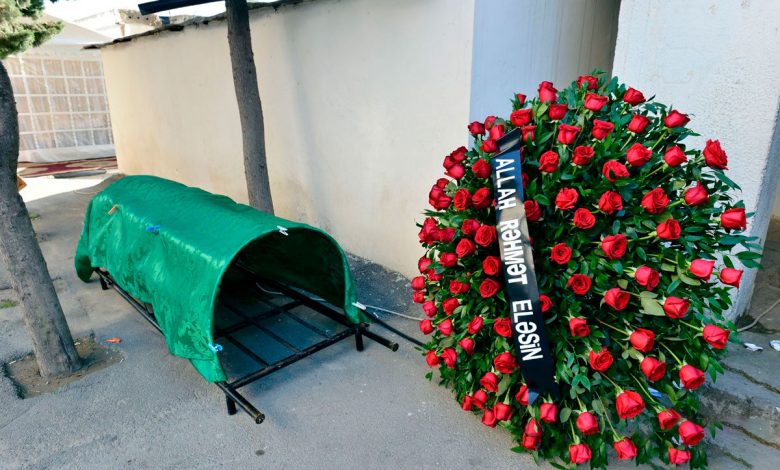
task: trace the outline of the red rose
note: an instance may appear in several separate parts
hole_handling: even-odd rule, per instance
[[[482,387],[488,391],[494,393],[498,391],[498,378],[496,374],[492,372],[486,372],[483,376],[479,381]]]
[[[527,220],[530,222],[534,222],[538,221],[541,216],[541,209],[537,201],[533,200],[525,200],[524,204],[526,215]]]
[[[555,206],[562,210],[568,210],[574,208],[575,205],[578,199],[578,194],[576,189],[568,188],[562,188],[558,193],[556,197],[555,202]]]
[[[707,280],[709,279],[712,273],[715,264],[714,260],[697,259],[692,261],[690,265],[689,270],[693,275],[700,278],[700,279]]]
[[[549,109],[548,114],[549,119],[553,121],[560,120],[564,118],[568,110],[567,104],[552,104]]]
[[[590,333],[590,329],[587,324],[587,320],[583,318],[576,317],[569,320],[569,326],[572,336],[581,337],[587,337]]]
[[[670,128],[674,128],[678,127],[683,126],[690,120],[687,115],[681,113],[673,109],[663,120],[666,127]]]
[[[550,423],[554,423],[557,421],[557,417],[558,411],[557,406],[553,403],[545,402],[540,405],[540,419],[545,422]]]
[[[532,119],[533,115],[533,111],[530,107],[525,109],[520,109],[513,111],[510,115],[510,120],[513,125],[517,127],[521,127],[526,125],[530,123]]]
[[[552,302],[550,298],[546,295],[542,294],[539,295],[539,299],[541,306],[541,312],[544,313],[548,311],[552,308]]]
[[[671,318],[676,319],[682,318],[686,315],[689,308],[690,304],[687,300],[673,296],[669,296],[664,300],[663,307],[665,314]]]
[[[483,280],[479,287],[480,295],[484,298],[489,298],[496,294],[500,288],[500,284],[492,278],[488,278]]]
[[[665,192],[662,188],[658,187],[645,194],[642,199],[641,205],[649,214],[661,214],[666,208],[669,202],[669,199]]]
[[[476,250],[474,243],[469,240],[464,238],[459,241],[456,247],[456,252],[457,256],[461,259],[474,253]]]
[[[634,143],[629,149],[626,156],[628,163],[635,167],[640,167],[647,163],[651,158],[652,154],[652,150],[646,147],[639,143]]]
[[[449,336],[452,333],[453,329],[452,321],[450,319],[446,319],[438,325],[438,328],[441,334],[445,336]]]
[[[522,133],[521,139],[524,141],[531,139],[529,140],[534,140],[534,132],[537,126],[529,125],[521,128],[521,135]]]
[[[483,266],[483,272],[488,275],[496,275],[499,271],[501,267],[501,262],[499,258],[495,256],[489,256],[484,259],[482,264]]]
[[[467,150],[465,146],[461,146],[453,151],[449,156],[455,161],[459,163],[465,160],[467,155],[468,150]]]
[[[745,210],[742,208],[732,208],[724,211],[721,215],[721,224],[723,228],[730,229],[744,230],[746,227],[746,219]]]
[[[495,357],[494,361],[493,361],[495,369],[502,373],[511,374],[518,366],[516,359],[512,354],[508,352],[504,352]]]
[[[572,158],[572,163],[581,166],[587,164],[590,160],[595,154],[594,150],[589,146],[577,146],[574,150]]]
[[[638,328],[631,333],[629,340],[632,346],[637,350],[641,352],[646,353],[653,349],[655,336],[654,331],[642,328]]]
[[[586,93],[584,100],[584,107],[589,110],[596,112],[601,110],[608,102],[608,98],[594,93]]]
[[[454,266],[457,262],[458,256],[454,253],[444,252],[440,254],[439,261],[442,266],[446,267],[450,267]]]
[[[470,356],[473,355],[475,346],[475,341],[471,338],[467,337],[460,340],[459,344],[464,351],[465,352]]]
[[[557,99],[557,90],[554,88],[552,82],[544,81],[539,84],[538,90],[539,98],[541,102],[555,102]]]
[[[618,460],[631,460],[637,456],[637,449],[635,445],[628,437],[624,437],[624,438],[613,443],[613,447],[616,451]]]
[[[477,209],[483,209],[487,207],[492,203],[492,199],[488,188],[483,187],[474,192],[472,196],[472,200],[473,206]]]
[[[496,403],[493,408],[493,412],[495,416],[498,421],[507,421],[511,419],[512,415],[512,410],[510,406],[504,403]]]
[[[567,280],[567,285],[575,294],[582,295],[586,294],[590,288],[592,280],[587,275],[579,274],[574,274]]]
[[[577,227],[581,229],[587,229],[592,228],[595,224],[596,220],[592,213],[588,209],[582,208],[578,208],[574,214],[573,220],[573,224]]]
[[[704,372],[688,364],[682,366],[679,372],[679,377],[683,387],[689,390],[694,390],[701,386],[706,380]]]
[[[590,411],[585,411],[580,413],[576,421],[576,425],[578,429],[582,434],[587,435],[591,435],[595,434],[599,432],[599,424],[597,418]]]
[[[605,162],[602,168],[602,174],[608,181],[613,182],[617,181],[619,179],[625,178],[629,176],[629,172],[625,165],[615,160],[610,160]]]
[[[618,414],[621,419],[626,419],[633,418],[638,415],[643,411],[645,405],[640,395],[634,391],[626,390],[618,394],[616,401],[616,407]]]
[[[514,398],[519,403],[524,406],[528,406],[529,404],[528,388],[526,385],[522,385],[519,389]]]
[[[418,269],[420,273],[424,273],[428,270],[430,265],[432,264],[432,260],[424,256],[418,260]]]
[[[635,114],[632,118],[628,125],[628,130],[637,134],[642,133],[649,124],[650,120],[646,116]]]
[[[497,118],[497,117],[492,115],[485,118],[484,125],[485,129],[488,130],[492,128]]]
[[[469,133],[475,136],[484,134],[485,130],[485,128],[483,124],[477,121],[473,121],[475,122],[470,123],[468,127]]]
[[[705,436],[704,428],[688,420],[681,422],[678,429],[679,435],[685,445],[690,446],[694,446],[700,442]]]
[[[569,446],[570,463],[579,464],[589,461],[591,457],[591,451],[587,444],[583,443],[573,444]]]
[[[602,140],[606,138],[614,129],[614,124],[610,122],[594,119],[593,124],[592,132],[591,133],[592,137],[598,140]]]
[[[422,304],[422,306],[423,310],[426,316],[430,317],[434,317],[437,314],[438,310],[434,301],[427,301]]]
[[[627,238],[624,234],[608,235],[601,242],[601,249],[608,258],[613,259],[620,259],[625,255],[627,248]]]
[[[425,293],[422,291],[415,291],[413,294],[412,298],[413,302],[422,304],[425,300]]]
[[[633,88],[629,87],[624,94],[623,101],[633,106],[645,102],[645,97],[640,91]]]
[[[516,93],[517,103],[518,101],[518,106],[523,106],[526,100],[526,95],[525,95],[521,93]]]
[[[651,291],[656,288],[660,280],[660,274],[656,271],[646,266],[640,266],[635,273],[635,278],[638,284],[642,285],[647,290]]]
[[[673,428],[677,423],[682,416],[673,409],[666,409],[666,410],[659,412],[657,416],[660,428],[663,430],[669,430]]]
[[[542,434],[541,427],[534,418],[530,418],[525,427],[522,437],[522,446],[529,450],[536,450],[541,442]]]
[[[484,322],[483,318],[480,316],[475,316],[469,323],[467,329],[468,333],[475,334],[480,331],[483,326]]]
[[[703,154],[704,155],[706,164],[711,168],[723,170],[727,168],[728,161],[726,153],[722,149],[719,140],[707,140]]]
[[[558,142],[562,144],[567,145],[571,144],[575,140],[577,133],[581,130],[579,127],[565,124],[560,124],[557,137]]]
[[[426,360],[427,364],[431,367],[435,367],[439,365],[440,361],[438,356],[436,355],[435,351],[431,350],[430,352],[429,350],[426,356]]]
[[[707,203],[709,199],[709,195],[706,190],[706,187],[700,182],[696,182],[696,186],[687,189],[684,194],[684,200],[687,205],[692,206],[696,206]]]
[[[438,241],[449,243],[454,237],[455,233],[455,229],[449,227],[438,230]]]
[[[488,140],[483,141],[480,147],[481,150],[486,153],[492,153],[497,151],[498,147],[495,141],[493,140],[488,139]]]
[[[436,272],[432,270],[426,274],[429,282],[437,282],[441,280],[443,276],[444,275],[440,274],[434,273]]]
[[[448,208],[451,202],[452,202],[452,198],[445,194],[442,188],[436,185],[434,185],[429,193],[429,204],[438,210],[442,210]]]
[[[732,268],[727,267],[722,269],[719,276],[721,282],[725,284],[733,286],[738,288],[740,284],[741,277],[743,273],[743,270]]]
[[[456,295],[468,292],[470,285],[469,283],[465,283],[452,279],[449,284],[449,291],[454,295]]]
[[[571,248],[564,243],[558,243],[552,248],[550,257],[552,261],[558,264],[563,265],[567,264],[571,258],[572,252]]]
[[[558,154],[553,151],[546,151],[540,156],[539,163],[540,163],[539,170],[543,172],[551,173],[557,171],[559,163],[559,158]]]
[[[663,158],[667,165],[671,167],[675,167],[687,161],[687,157],[679,146],[673,146],[668,149],[665,153]]]
[[[481,225],[477,220],[473,219],[467,219],[462,222],[461,229],[462,233],[467,236],[470,236],[476,233],[476,232]]]
[[[492,140],[496,141],[501,138],[504,134],[504,126],[502,125],[494,124],[489,130],[489,139]]]
[[[604,296],[605,303],[610,306],[615,310],[620,311],[626,308],[630,299],[630,293],[622,290],[617,287],[616,288],[612,288],[607,291]]]
[[[723,349],[726,347],[730,333],[730,331],[719,327],[713,324],[707,324],[702,331],[703,339],[714,348],[719,349]]]
[[[471,169],[474,175],[479,178],[489,178],[491,171],[491,167],[489,163],[482,158],[478,158],[476,162],[472,165]]]
[[[472,203],[471,198],[471,194],[466,188],[462,188],[457,190],[454,196],[453,204],[456,210],[463,211],[470,207]]]
[[[431,320],[427,319],[425,319],[420,321],[419,326],[421,332],[425,335],[427,335],[433,332],[434,330]]]
[[[495,320],[493,324],[493,328],[496,333],[501,336],[507,338],[511,338],[512,334],[512,328],[511,321],[508,317],[504,317]]]
[[[594,76],[588,75],[583,75],[577,78],[577,88],[582,88],[584,84],[588,86],[586,89],[591,90],[596,90],[598,86],[598,80]]]
[[[456,298],[448,298],[442,302],[442,308],[446,315],[450,316],[459,305],[459,300]],[[465,285],[468,286],[468,284]]]
[[[654,358],[647,355],[641,362],[640,366],[642,373],[646,376],[649,381],[653,382],[659,380],[665,376],[667,366],[665,362],[661,362]]]
[[[674,219],[671,218],[657,225],[656,230],[658,237],[664,240],[675,240],[679,239],[681,231],[680,224]]]
[[[441,357],[445,364],[448,368],[453,369],[457,360],[457,354],[454,348],[449,347],[442,350]]]
[[[474,239],[477,244],[481,246],[486,247],[490,245],[496,241],[496,230],[494,226],[482,225],[477,231]]]
[[[606,371],[614,363],[614,359],[610,352],[606,349],[602,347],[602,348],[598,353],[592,350],[589,354],[589,361],[590,365],[593,369],[597,371],[602,372]]]
[[[480,389],[473,394],[473,398],[472,400],[474,405],[479,409],[483,409],[488,399],[487,393],[484,390]]]
[[[607,214],[611,214],[615,212],[623,209],[623,203],[622,198],[619,193],[611,191],[607,191],[603,193],[598,202],[598,206],[601,211]]]
[[[411,287],[415,290],[420,290],[425,289],[425,277],[423,276],[417,276],[411,280]]]
[[[688,462],[691,458],[691,452],[684,450],[680,450],[670,447],[669,450],[669,456],[670,464],[677,465],[682,464]]]
[[[465,174],[465,168],[460,164],[455,164],[446,171],[445,174],[459,181]]]
[[[462,406],[462,410],[467,411],[472,411],[474,405],[472,396],[468,395],[465,395],[463,399]]]

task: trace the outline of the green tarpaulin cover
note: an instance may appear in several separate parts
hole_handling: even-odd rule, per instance
[[[82,234],[76,252],[75,265],[79,278],[89,281],[94,268],[105,268],[113,277],[117,284],[141,302],[151,304],[171,353],[191,360],[194,367],[211,383],[227,379],[214,347],[213,330],[215,309],[222,277],[238,253],[243,263],[260,276],[286,283],[318,295],[334,305],[343,306],[347,317],[353,322],[368,321],[355,305],[355,290],[345,255],[339,246],[327,233],[307,225],[286,220],[266,214],[222,196],[153,176],[129,176],[115,182],[94,197],[87,207]]]

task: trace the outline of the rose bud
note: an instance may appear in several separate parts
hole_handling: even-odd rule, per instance
[[[475,136],[479,135],[483,135],[485,131],[485,128],[483,124],[477,121],[473,121],[475,122],[470,123],[468,127],[469,133]]]
[[[666,150],[663,158],[667,165],[671,167],[676,167],[683,163],[687,162],[687,157],[679,146],[673,146]]]
[[[628,125],[628,130],[632,132],[637,134],[642,133],[649,124],[650,120],[646,116],[635,114],[632,118]]]
[[[483,409],[488,399],[488,395],[485,391],[480,389],[476,391],[473,395],[473,404],[479,409]]]
[[[671,318],[676,319],[682,318],[686,315],[690,305],[690,303],[685,299],[673,296],[668,296],[664,301],[663,305],[663,309],[666,315]]]
[[[442,280],[443,276],[442,274],[438,274],[434,272],[431,272],[427,274],[428,281],[433,282],[437,282]]]
[[[494,124],[489,130],[489,139],[497,141],[498,140],[504,135],[504,126],[502,125]]]
[[[457,354],[454,348],[448,347],[443,350],[441,355],[442,359],[445,363],[448,368],[453,369],[457,360]]]
[[[521,127],[527,125],[531,122],[533,115],[533,111],[530,107],[526,109],[520,109],[513,111],[510,115],[510,121],[513,125],[517,127]]]
[[[501,267],[501,262],[499,258],[491,255],[484,259],[482,264],[483,268],[483,272],[488,275],[496,275],[499,271]]]
[[[746,227],[746,219],[745,210],[742,208],[734,208],[725,210],[721,216],[721,226],[727,229],[731,229],[744,230]]]
[[[633,418],[641,413],[644,409],[644,403],[640,395],[634,391],[626,390],[618,394],[616,401],[616,407],[618,414],[621,419],[626,419]]]
[[[522,385],[517,392],[514,397],[516,401],[522,405],[527,406],[529,405],[528,389],[527,385]]]
[[[558,410],[556,405],[554,403],[547,402],[540,404],[540,419],[545,422],[550,423],[556,422]]]
[[[605,191],[601,196],[598,202],[598,206],[601,211],[607,214],[611,214],[615,212],[619,211],[623,209],[623,203],[622,198],[619,193],[611,191]]]
[[[514,370],[518,368],[518,364],[515,356],[508,352],[505,352],[500,354],[495,357],[493,362],[495,369],[502,373],[506,374],[510,374],[514,372]]]
[[[460,240],[456,246],[456,250],[455,251],[458,258],[463,258],[471,255],[476,251],[476,247],[472,241],[465,238]]]
[[[694,390],[701,386],[706,380],[704,372],[686,363],[679,371],[679,377],[683,387],[689,390]]]
[[[625,254],[627,247],[627,238],[624,234],[608,235],[601,242],[601,248],[607,258],[614,259],[621,259]]]
[[[641,205],[649,214],[661,214],[666,208],[669,202],[669,199],[665,192],[662,188],[658,187],[645,194],[642,199]]]
[[[580,127],[565,124],[561,124],[558,130],[557,141],[562,144],[567,145],[571,144],[575,139],[580,130]]]
[[[667,366],[665,362],[661,362],[654,358],[647,355],[641,362],[640,366],[642,373],[646,376],[649,381],[653,382],[659,380],[665,376]]]
[[[434,317],[436,314],[438,310],[434,301],[427,301],[422,304],[422,306],[423,310],[426,316],[430,317]]]
[[[464,351],[465,352],[470,356],[473,355],[475,346],[475,341],[471,338],[467,338],[460,339],[459,344]]]
[[[495,416],[498,421],[507,421],[511,419],[512,415],[512,410],[510,406],[504,403],[496,403],[493,408],[493,412]]]
[[[449,288],[450,294],[457,295],[462,294],[468,292],[470,288],[470,284],[461,282],[454,279],[450,281]]]
[[[536,126],[530,125],[526,125],[528,126],[523,126],[521,129],[521,138],[524,142],[530,139],[532,142],[535,138],[534,133]]]
[[[438,325],[438,328],[441,334],[445,336],[449,336],[452,333],[453,329],[452,321],[450,319],[446,319]]]
[[[518,106],[523,106],[526,100],[526,95],[525,95],[521,93],[516,93],[517,102]]]
[[[482,298],[490,298],[498,292],[500,288],[500,284],[492,278],[488,278],[483,280],[479,287],[479,291]]]
[[[425,273],[429,268],[432,263],[432,260],[424,256],[419,259],[418,264],[418,269],[420,273]]]
[[[480,147],[481,150],[486,153],[492,153],[497,151],[498,147],[495,141],[493,140],[488,139],[488,140],[483,141]]]
[[[457,264],[458,257],[455,253],[445,252],[441,252],[439,259],[440,264],[445,267],[451,267]]]
[[[659,427],[663,430],[669,430],[673,428],[677,423],[681,417],[679,413],[672,409],[666,409],[666,410],[659,412],[657,416],[659,424]]]
[[[552,248],[550,257],[552,261],[560,265],[564,265],[568,263],[571,258],[572,252],[571,248],[564,243],[558,243]]]
[[[541,306],[541,313],[545,313],[551,309],[553,304],[552,303],[551,299],[546,295],[542,294],[539,295],[539,299]]]
[[[462,410],[467,411],[472,411],[474,405],[473,400],[473,398],[469,395],[465,395],[463,399],[462,406]]]
[[[637,350],[644,353],[648,352],[653,349],[655,336],[654,332],[650,330],[642,328],[638,328],[630,334],[629,340],[632,346]]]
[[[496,116],[491,115],[487,117],[486,117],[484,122],[484,126],[486,130],[488,130],[492,128],[497,118]]]
[[[591,228],[595,225],[596,220],[592,213],[588,209],[582,208],[578,208],[575,212],[573,218],[573,224],[577,227],[584,230]]]
[[[539,98],[542,103],[547,102],[555,102],[557,99],[557,90],[554,88],[552,83],[548,81],[544,81],[539,84],[538,90]]]
[[[695,276],[703,280],[708,280],[712,273],[715,264],[715,260],[696,259],[691,262],[689,267],[689,271]]]
[[[474,208],[479,209],[483,209],[489,206],[492,202],[492,198],[490,192],[488,188],[483,187],[475,191],[472,196],[472,201]]]
[[[475,316],[469,323],[467,329],[468,333],[475,334],[480,331],[483,326],[484,322],[483,318],[480,316]]]
[[[706,188],[701,182],[697,182],[695,186],[687,189],[684,193],[684,200],[687,205],[692,206],[696,206],[701,205],[707,203],[709,199],[709,195],[706,190]]]
[[[680,224],[674,219],[671,218],[657,225],[656,229],[657,235],[660,239],[671,241],[679,239],[681,232]]]
[[[663,120],[666,127],[670,128],[674,128],[684,126],[690,120],[687,115],[681,113],[673,109]]]
[[[455,233],[455,229],[453,228],[447,227],[449,228],[444,228],[438,231],[438,240],[442,242],[449,243],[454,237]]]
[[[534,222],[538,221],[542,214],[541,209],[537,201],[531,199],[524,201],[524,206],[526,214],[526,219],[530,222]]]
[[[590,412],[586,411],[579,414],[576,421],[576,425],[578,429],[582,434],[587,435],[591,435],[595,434],[599,432],[599,424],[597,418]]]
[[[464,188],[460,188],[462,189],[457,190],[454,196],[453,201],[453,205],[457,211],[463,211],[469,208],[472,204],[471,195],[469,191]]]
[[[429,202],[434,208],[438,210],[442,210],[448,208],[451,202],[452,202],[452,198],[446,195],[442,189],[437,186],[434,186],[429,193]]]
[[[651,158],[652,154],[652,150],[638,143],[634,143],[628,150],[626,156],[628,163],[635,167],[640,167],[646,164]]]
[[[465,168],[460,164],[455,164],[445,172],[445,174],[459,181],[465,174]]]
[[[589,110],[596,112],[601,110],[608,102],[608,98],[594,93],[587,93],[584,99],[584,107]]]
[[[419,326],[420,330],[424,335],[428,335],[434,331],[434,328],[430,319],[425,319],[421,321],[420,320]]]
[[[569,321],[569,326],[572,336],[581,337],[587,337],[590,333],[590,329],[587,324],[587,320],[583,318],[571,318]]]
[[[540,164],[539,169],[540,171],[550,173],[555,172],[558,168],[559,162],[559,158],[558,154],[553,151],[546,151],[540,156],[539,161]]]
[[[494,392],[494,393],[498,391],[498,378],[496,374],[492,372],[486,372],[480,380],[480,384],[485,389],[490,392]]]
[[[411,284],[412,288],[415,290],[421,290],[425,289],[425,277],[423,276],[417,276],[412,279]]]
[[[508,317],[504,317],[495,320],[493,324],[493,328],[496,333],[500,336],[507,338],[511,338],[512,334],[512,330],[511,321]]]
[[[413,302],[421,304],[425,302],[425,295],[424,291],[415,291],[413,294],[412,298]]]
[[[431,367],[435,367],[439,365],[440,361],[438,356],[436,355],[435,351],[431,350],[430,352],[429,350],[426,356],[426,360],[427,364]]]
[[[593,369],[597,371],[602,372],[606,371],[612,365],[614,361],[613,357],[609,351],[603,347],[598,353],[592,350],[589,354],[589,361],[590,365]]]
[[[680,423],[678,430],[679,435],[685,445],[690,446],[694,446],[700,442],[705,437],[704,428],[690,421],[687,420]]]
[[[641,91],[637,90],[633,88],[629,87],[624,94],[623,101],[633,106],[645,102],[645,98]]]
[[[719,327],[713,324],[707,324],[702,331],[703,339],[714,348],[719,349],[723,349],[726,347],[730,333],[730,331]]]
[[[483,159],[479,157],[476,162],[472,165],[471,169],[474,175],[479,178],[488,178],[491,173],[491,169],[490,164]]]
[[[549,109],[548,114],[549,119],[553,121],[560,120],[564,118],[568,110],[567,104],[552,104]]]
[[[498,421],[493,412],[491,409],[485,409],[483,414],[482,421],[484,425],[492,428],[496,426],[497,422]]]
[[[589,146],[577,146],[574,150],[572,158],[572,163],[579,166],[586,165],[595,154],[594,150]]]
[[[605,162],[602,168],[602,174],[608,181],[613,182],[617,181],[619,179],[625,178],[629,176],[629,172],[626,166],[616,160],[610,160]]]
[[[581,274],[574,274],[567,280],[567,285],[575,294],[582,295],[586,294],[590,288],[592,282],[589,276]]]
[[[618,460],[630,460],[636,457],[637,453],[637,449],[635,445],[628,437],[624,437],[624,438],[620,440],[613,443],[613,447],[616,451]]]
[[[442,308],[447,316],[451,315],[454,311],[459,305],[459,300],[456,298],[449,298],[442,302]]]
[[[539,424],[534,418],[530,418],[525,427],[522,438],[522,444],[524,448],[531,450],[536,450],[541,442],[542,432],[541,426]]]
[[[610,289],[605,293],[604,298],[605,303],[614,309],[620,311],[626,308],[630,299],[630,293],[621,289],[616,287]]]
[[[691,458],[691,452],[684,450],[680,450],[670,447],[668,453],[669,451],[669,456],[670,464],[677,465],[682,464],[688,462]]]
[[[578,194],[576,189],[568,188],[562,188],[558,193],[556,197],[555,202],[556,207],[562,210],[568,210],[574,208],[575,205],[578,199]]]
[[[523,187],[524,189],[527,185],[529,180],[528,175],[524,172],[521,171],[522,188]]]
[[[606,138],[614,129],[614,124],[608,121],[604,121],[595,119],[593,121],[593,126],[591,134],[593,138],[598,140],[602,140]]]
[[[477,244],[483,247],[487,247],[496,241],[497,237],[496,230],[494,226],[486,225],[482,225],[477,231],[474,239]]]
[[[728,161],[726,153],[722,149],[718,140],[707,140],[703,154],[704,155],[706,164],[713,169],[719,169],[723,170],[727,168]]]
[[[583,75],[577,78],[577,88],[582,88],[586,84],[588,90],[596,90],[598,86],[598,80],[594,76],[588,75]]]
[[[651,291],[656,288],[660,280],[660,274],[656,271],[646,266],[640,266],[635,273],[635,281],[642,286],[647,290]]]
[[[591,451],[587,444],[583,443],[573,444],[569,446],[570,463],[579,464],[589,461],[591,457]]]

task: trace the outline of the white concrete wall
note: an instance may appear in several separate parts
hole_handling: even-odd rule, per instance
[[[780,2],[772,0],[715,1],[709,0],[675,1],[653,0],[622,0],[613,72],[627,83],[692,116],[690,126],[703,135],[691,141],[702,147],[707,138],[719,139],[729,158],[729,176],[741,185],[747,210],[757,212],[747,228],[751,234],[764,238],[772,211],[780,166],[777,117],[780,100],[780,63],[777,59],[780,55]],[[756,271],[750,271],[745,275],[734,312],[742,313],[750,300]]]

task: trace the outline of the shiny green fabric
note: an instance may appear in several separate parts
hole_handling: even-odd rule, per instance
[[[94,197],[87,207],[82,234],[76,251],[75,268],[82,281],[89,281],[95,267],[105,268],[122,288],[140,301],[151,304],[171,354],[189,359],[205,379],[211,382],[226,380],[218,355],[212,350],[214,317],[221,279],[236,256],[259,276],[277,280],[308,291],[323,298],[332,304],[343,307],[348,318],[353,322],[368,321],[355,305],[355,290],[345,255],[337,243],[326,233],[310,226],[271,216],[225,197],[153,176],[129,176],[115,182]],[[280,227],[286,229],[287,236],[280,231]]]

